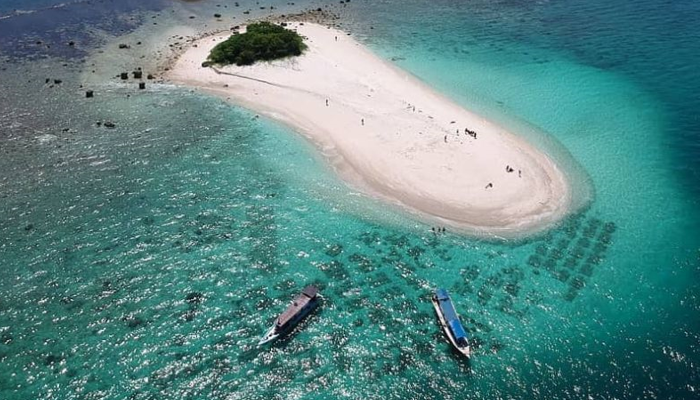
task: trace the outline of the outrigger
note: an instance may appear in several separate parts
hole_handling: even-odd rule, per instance
[[[432,302],[438,317],[440,324],[453,347],[461,354],[468,358],[470,357],[470,347],[467,335],[460,321],[448,292],[444,289],[437,289],[432,297]]]
[[[318,289],[311,285],[304,288],[301,293],[297,296],[286,310],[276,318],[275,322],[272,326],[259,341],[258,345],[262,345],[273,341],[287,333],[314,309],[318,305],[320,297]]]

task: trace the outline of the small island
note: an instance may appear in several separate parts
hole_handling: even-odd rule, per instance
[[[214,64],[225,65],[234,64],[238,66],[251,65],[258,61],[270,61],[293,56],[299,56],[307,47],[299,34],[282,26],[267,22],[259,22],[247,25],[245,33],[235,34],[228,39],[215,46],[211,51],[205,64],[210,65]]]
[[[551,156],[499,124],[465,109],[406,72],[376,56],[346,33],[330,27],[307,22],[289,22],[287,26],[296,32],[268,23],[250,24],[246,31],[254,36],[224,34],[202,38],[180,56],[166,76],[170,81],[209,92],[291,126],[318,146],[338,174],[358,190],[405,209],[427,222],[482,236],[515,237],[535,231],[559,221],[581,202],[574,199],[570,175]],[[302,53],[293,63],[274,59]],[[202,59],[211,64],[229,63],[221,68],[204,68]],[[255,60],[275,60],[260,63]]]

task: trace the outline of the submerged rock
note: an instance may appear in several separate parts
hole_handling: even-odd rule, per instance
[[[199,292],[191,292],[186,296],[185,301],[190,304],[198,304],[202,301],[203,297],[203,294]]]
[[[144,324],[145,322],[144,320],[137,316],[126,319],[127,325],[130,329],[134,329]]]
[[[49,355],[45,358],[44,363],[47,366],[62,362],[64,358],[64,357],[51,354],[52,355]]]
[[[12,342],[14,338],[13,337],[10,333],[4,332],[0,337],[0,342],[6,345],[8,345]]]
[[[196,312],[193,310],[189,310],[182,315],[182,319],[186,322],[189,322],[193,320],[196,315]]]
[[[342,253],[344,247],[340,244],[336,244],[331,246],[327,249],[326,254],[332,257],[335,257]]]

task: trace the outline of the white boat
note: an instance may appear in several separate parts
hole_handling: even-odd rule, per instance
[[[455,309],[448,292],[444,289],[437,289],[432,297],[432,302],[439,320],[441,326],[452,346],[461,354],[468,358],[470,357],[470,347],[467,334],[460,322],[459,317]]]
[[[271,342],[277,339],[280,335],[280,334],[276,332],[276,327],[273,325],[274,326],[270,327],[260,340],[258,344],[259,345],[263,345],[267,343]]]

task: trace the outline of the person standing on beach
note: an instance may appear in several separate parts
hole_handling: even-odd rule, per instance
[[[329,106],[329,101],[327,98],[325,101],[326,106]]]
[[[361,120],[361,125],[364,126],[365,122],[363,117]]]

